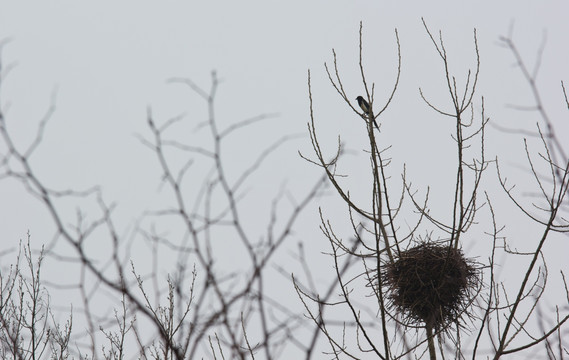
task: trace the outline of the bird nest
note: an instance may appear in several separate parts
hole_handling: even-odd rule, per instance
[[[437,330],[445,329],[447,325],[458,320],[465,312],[477,292],[480,282],[479,274],[473,261],[464,257],[462,251],[451,246],[428,243],[422,243],[417,246],[401,252],[394,262],[385,265],[382,272],[382,283],[387,288],[388,298],[388,308],[399,314],[406,325],[415,325],[428,326]]]

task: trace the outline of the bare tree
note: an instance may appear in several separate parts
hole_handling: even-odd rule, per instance
[[[29,241],[19,248],[29,273],[24,275],[19,254],[13,267],[0,269],[0,354],[7,359],[102,359],[285,358],[295,357],[368,358],[496,358],[515,353],[532,354],[538,348],[551,359],[568,355],[565,324],[569,316],[569,291],[562,268],[560,272],[567,297],[554,305],[554,319],[545,316],[547,275],[553,272],[543,249],[555,233],[568,233],[567,206],[569,159],[541,100],[536,83],[537,70],[529,72],[510,35],[501,41],[511,52],[531,89],[541,121],[533,135],[542,145],[537,152],[525,141],[528,173],[535,180],[540,198],[531,203],[506,180],[507,169],[496,159],[487,157],[485,143],[488,123],[484,99],[477,94],[482,59],[475,30],[472,45],[474,61],[462,77],[454,76],[442,33],[434,34],[424,22],[426,33],[441,64],[447,103],[434,103],[428,91],[419,88],[419,95],[433,114],[450,122],[456,160],[453,167],[452,201],[443,215],[433,212],[430,187],[421,190],[402,168],[401,176],[393,177],[392,160],[395,156],[380,125],[386,110],[396,101],[403,69],[399,33],[395,31],[394,55],[397,61],[392,84],[383,100],[376,95],[375,83],[368,80],[363,53],[363,26],[359,33],[359,70],[363,94],[348,94],[335,51],[326,71],[331,85],[366,130],[367,179],[370,191],[363,202],[345,182],[341,169],[346,146],[341,140],[330,155],[320,141],[313,104],[310,71],[308,77],[310,116],[308,128],[314,155],[300,155],[324,171],[301,195],[281,187],[268,208],[246,206],[249,187],[263,181],[255,178],[263,166],[277,166],[270,157],[296,136],[285,135],[258,153],[244,169],[232,170],[230,139],[274,116],[264,114],[224,125],[216,116],[219,79],[212,72],[209,90],[184,77],[171,79],[171,84],[182,85],[207,108],[206,120],[178,116],[163,120],[147,109],[147,134],[138,135],[142,145],[150,150],[159,168],[156,180],[167,199],[163,206],[142,212],[129,232],[117,221],[115,204],[108,202],[99,186],[83,190],[49,188],[32,162],[42,144],[55,102],[46,112],[30,145],[17,144],[4,108],[0,112],[0,180],[15,179],[46,209],[57,232],[35,258]],[[334,273],[328,280],[317,279],[301,240],[294,251],[295,265],[283,264],[282,255],[292,250],[297,222],[328,183],[347,209],[346,219],[354,234],[345,240],[323,206],[319,211],[321,231],[328,242]],[[64,263],[78,274],[72,289],[83,299],[61,325],[53,313],[41,266],[48,259]],[[503,193],[542,231],[530,250],[520,251],[503,234],[505,216],[484,179],[497,177]],[[490,250],[485,259],[475,259],[465,251],[466,236],[484,231]],[[520,282],[503,278],[497,258],[527,258]],[[298,295],[300,310],[282,300],[274,291],[274,283],[289,284],[291,297]],[[67,214],[65,204],[72,203],[79,209],[74,219]],[[103,255],[95,253],[98,246],[108,249]],[[363,105],[356,105],[356,95],[362,95]],[[63,285],[49,279],[52,289]],[[268,219],[265,224],[247,218]],[[7,69],[0,69],[0,81]]]
[[[215,119],[215,102],[219,81],[213,72],[209,90],[205,90],[190,80],[177,78],[170,81],[188,87],[205,105],[209,117],[196,125],[201,137],[209,136],[209,146],[191,146],[176,128],[186,119],[177,117],[163,121],[157,120],[149,108],[147,119],[149,136],[140,135],[141,142],[153,152],[160,168],[159,178],[171,195],[172,202],[163,208],[144,212],[131,235],[122,235],[115,224],[114,205],[106,202],[101,189],[97,186],[83,191],[49,189],[34,169],[31,161],[40,146],[53,106],[39,124],[35,140],[25,148],[14,143],[5,114],[0,112],[0,131],[4,149],[0,159],[1,179],[17,179],[47,209],[56,228],[54,239],[47,248],[46,255],[75,267],[80,276],[76,287],[83,300],[81,312],[87,324],[87,333],[80,333],[74,339],[74,357],[87,358],[124,359],[137,353],[140,358],[175,359],[198,358],[246,358],[258,356],[269,359],[280,357],[285,348],[302,346],[304,340],[296,338],[295,329],[306,323],[300,312],[294,311],[276,297],[269,285],[280,277],[276,258],[285,244],[293,241],[295,225],[301,214],[319,193],[325,179],[315,180],[304,194],[292,193],[283,186],[267,209],[250,209],[243,205],[252,179],[278,149],[298,136],[287,135],[277,139],[237,174],[227,171],[227,162],[231,161],[231,150],[224,148],[227,139],[259,122],[271,120],[274,116],[260,115],[223,126]],[[39,320],[32,311],[33,323],[11,323],[27,313],[22,308],[6,310],[3,349],[8,358],[29,358],[22,350],[26,343],[20,335],[24,325],[32,333],[30,358],[53,357],[58,351],[45,351],[47,345],[57,343],[56,338],[36,338],[34,330],[46,337],[46,314]],[[100,215],[94,218],[79,210],[76,222],[69,222],[60,204],[62,199],[76,202],[79,207],[97,205]],[[137,262],[132,248],[135,241],[146,243],[152,256],[149,264]],[[270,218],[266,225],[241,220],[245,214],[250,215],[253,210]],[[100,309],[101,293],[110,298],[115,314],[109,314]],[[48,295],[33,287],[30,294],[39,306]],[[5,298],[9,299],[19,271],[8,278]],[[110,248],[105,256],[96,255],[89,250],[94,244]],[[73,256],[58,253],[62,243],[72,248]],[[167,275],[163,276],[159,264],[164,257],[168,258]],[[221,245],[234,261],[225,262],[220,259]],[[64,330],[61,344],[67,344],[70,335]],[[178,231],[165,233],[161,224]],[[30,285],[37,286],[33,276]]]
[[[534,151],[525,148],[531,175],[540,187],[541,203],[532,204],[533,210],[523,204],[506,180],[498,160],[486,158],[485,135],[489,118],[485,113],[484,98],[476,96],[481,60],[476,33],[473,42],[475,65],[462,79],[450,73],[450,57],[441,31],[435,35],[423,21],[426,32],[443,66],[442,76],[448,96],[447,104],[435,104],[421,88],[419,93],[425,104],[442,118],[453,119],[456,162],[452,205],[446,216],[435,216],[430,208],[429,186],[421,197],[404,170],[401,176],[403,193],[394,192],[389,167],[391,162],[388,138],[374,128],[375,121],[381,123],[381,115],[393,101],[398,88],[401,69],[401,48],[398,34],[395,30],[396,53],[399,60],[391,95],[382,101],[375,97],[375,84],[366,79],[363,57],[362,25],[359,34],[359,72],[367,101],[360,112],[354,102],[357,94],[348,94],[343,84],[336,54],[333,50],[333,68],[326,67],[330,83],[349,108],[362,118],[367,129],[370,192],[367,204],[354,200],[337,170],[341,163],[345,145],[339,139],[337,148],[330,157],[320,144],[313,104],[310,71],[307,78],[311,108],[309,127],[315,158],[303,157],[323,170],[342,201],[347,205],[354,240],[343,240],[321,208],[321,229],[330,246],[340,297],[336,300],[321,296],[318,290],[293,277],[297,292],[308,314],[328,342],[330,354],[335,358],[345,357],[357,359],[371,354],[380,359],[411,358],[475,358],[483,354],[497,359],[506,354],[532,351],[534,346],[544,343],[548,358],[561,358],[568,353],[561,329],[569,317],[569,291],[561,268],[562,282],[568,297],[555,307],[555,320],[544,321],[539,309],[543,306],[548,270],[544,247],[554,232],[568,232],[569,224],[561,211],[566,206],[569,182],[569,160],[554,132],[552,122],[541,103],[535,80],[537,71],[529,72],[510,38],[502,38],[503,43],[513,54],[534,95],[537,110],[548,130],[544,133],[539,126],[537,137],[543,141],[539,158],[549,169],[550,176],[543,176],[536,168]],[[500,185],[516,206],[543,230],[531,251],[516,251],[501,234],[503,227],[498,223],[505,220],[493,203],[488,189],[484,189],[482,180],[491,163],[495,163]],[[462,249],[465,235],[482,225],[491,240],[490,254],[483,262],[467,257]],[[496,260],[498,256],[529,258],[520,283],[500,279]],[[341,308],[334,313],[344,319],[339,321],[331,316],[325,317],[324,309]]]
[[[27,243],[19,245],[15,264],[8,269],[1,269],[0,278],[0,354],[3,359],[38,359],[44,357],[54,359],[66,359],[69,355],[69,344],[72,326],[72,319],[71,314],[63,326],[56,321],[52,312],[49,295],[42,283],[41,274],[41,269],[43,258],[43,248],[36,260],[32,253],[29,233]]]

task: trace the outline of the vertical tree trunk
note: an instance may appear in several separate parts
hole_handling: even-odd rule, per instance
[[[434,338],[432,329],[432,325],[427,323],[425,327],[426,329],[427,338],[430,360],[436,360],[436,352]]]

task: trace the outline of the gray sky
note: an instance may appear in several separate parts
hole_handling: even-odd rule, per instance
[[[219,120],[227,123],[263,113],[278,113],[279,117],[261,137],[274,138],[280,134],[304,132],[308,113],[306,70],[312,69],[316,113],[327,126],[322,127],[323,138],[335,138],[338,132],[347,140],[355,131],[349,109],[340,102],[329,85],[322,64],[331,61],[331,48],[336,49],[349,93],[355,96],[362,91],[357,66],[357,33],[360,20],[364,23],[365,61],[371,79],[376,82],[378,94],[387,94],[393,81],[395,54],[393,28],[398,27],[402,44],[403,68],[400,90],[393,106],[385,115],[384,127],[411,126],[418,131],[399,131],[405,141],[416,143],[427,139],[421,130],[434,124],[420,120],[436,114],[429,112],[419,98],[417,89],[421,86],[428,92],[442,94],[441,66],[419,20],[423,16],[433,31],[443,30],[451,56],[456,56],[457,74],[464,74],[468,66],[473,67],[472,28],[477,27],[482,61],[482,74],[479,94],[486,96],[494,119],[505,103],[523,102],[529,96],[508,52],[497,46],[497,38],[512,26],[522,53],[531,63],[546,30],[547,40],[540,80],[544,91],[552,91],[553,96],[543,98],[559,108],[559,80],[564,78],[569,56],[565,44],[568,27],[564,18],[569,8],[566,1],[479,2],[466,4],[451,1],[426,4],[411,1],[408,6],[368,1],[348,2],[180,2],[112,2],[82,3],[55,1],[20,4],[5,2],[0,13],[0,37],[10,40],[3,53],[3,63],[16,65],[2,86],[3,102],[10,103],[9,122],[20,140],[29,142],[38,121],[45,113],[56,91],[56,111],[50,123],[44,146],[37,159],[38,165],[48,167],[46,176],[56,185],[78,187],[103,184],[111,199],[136,197],[130,175],[114,176],[127,165],[132,173],[147,170],[147,164],[134,133],[144,133],[147,106],[151,106],[156,116],[165,118],[183,113],[198,117],[206,111],[197,98],[182,86],[165,83],[171,77],[188,77],[204,88],[209,88],[210,71],[216,70],[223,83],[219,91],[218,110]],[[17,238],[30,221],[18,213],[8,236]],[[308,151],[308,141],[297,144]],[[499,118],[508,121],[511,113]],[[10,201],[9,212],[16,215]]]
[[[393,145],[392,177],[398,178],[404,162],[419,191],[431,184],[433,195],[448,196],[444,164],[452,159],[451,125],[425,106],[419,96],[419,86],[436,102],[447,104],[441,64],[420,20],[422,16],[434,32],[442,31],[458,81],[474,65],[473,28],[477,28],[482,67],[478,96],[485,96],[487,116],[504,126],[534,129],[537,116],[508,109],[505,104],[526,104],[532,97],[509,52],[498,45],[498,38],[511,30],[522,55],[531,65],[546,33],[546,40],[538,83],[561,138],[569,131],[559,80],[569,81],[568,21],[569,1],[437,1],[433,2],[339,1],[99,1],[95,2],[53,1],[0,2],[0,11],[0,39],[9,39],[2,52],[2,66],[15,65],[2,83],[1,104],[16,142],[23,146],[32,140],[39,122],[55,98],[55,111],[48,125],[42,147],[31,162],[47,185],[57,189],[82,188],[102,184],[106,200],[118,202],[117,215],[120,230],[127,232],[138,214],[169,199],[160,188],[159,170],[154,155],[140,143],[136,135],[149,136],[145,116],[149,105],[158,121],[182,114],[191,120],[186,129],[193,145],[201,142],[194,125],[205,119],[206,107],[186,86],[166,83],[169,78],[190,78],[204,89],[210,88],[210,71],[215,70],[222,81],[217,98],[217,120],[224,126],[261,114],[278,114],[275,118],[253,128],[247,136],[230,140],[231,155],[236,155],[228,166],[235,174],[248,163],[246,158],[284,134],[305,134],[308,117],[307,70],[311,69],[315,112],[322,142],[332,154],[339,133],[349,149],[356,151],[342,168],[347,174],[365,170],[368,161],[359,143],[365,130],[329,84],[322,63],[332,61],[331,49],[335,48],[348,94],[354,98],[363,92],[357,65],[359,22],[364,23],[364,60],[369,80],[375,82],[377,99],[386,98],[394,80],[396,66],[395,27],[399,31],[402,53],[402,76],[398,93],[382,120],[382,141]],[[53,228],[45,210],[14,181],[1,181],[0,186],[0,250],[13,247],[30,230],[35,248],[50,241]],[[268,169],[258,175],[264,185],[252,189],[252,204],[258,202],[266,205],[285,180],[293,192],[307,190],[319,171],[299,158],[296,150],[312,156],[307,135],[284,146]],[[524,164],[521,138],[493,131],[488,136],[488,156],[503,158],[514,179],[524,176],[522,182],[530,181],[517,166]],[[308,235],[318,237],[315,208],[301,226]],[[527,231],[524,220],[513,220],[512,235]],[[309,243],[316,254],[329,246],[323,238]],[[329,217],[340,219],[346,215],[343,207],[327,209]],[[65,204],[72,220],[75,204]],[[353,175],[348,182],[357,187],[359,177]],[[344,235],[349,236],[348,223],[340,225]],[[444,212],[444,204],[433,203],[433,208]],[[331,264],[322,256],[322,266],[329,270]],[[5,267],[9,258],[1,258],[0,264]]]

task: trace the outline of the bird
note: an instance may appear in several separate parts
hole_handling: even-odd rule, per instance
[[[371,112],[371,108],[369,104],[362,96],[358,96],[356,99],[358,103],[358,104],[363,111],[368,117],[368,118],[372,119],[375,126],[379,131],[379,127],[378,125],[373,117],[373,113]]]

